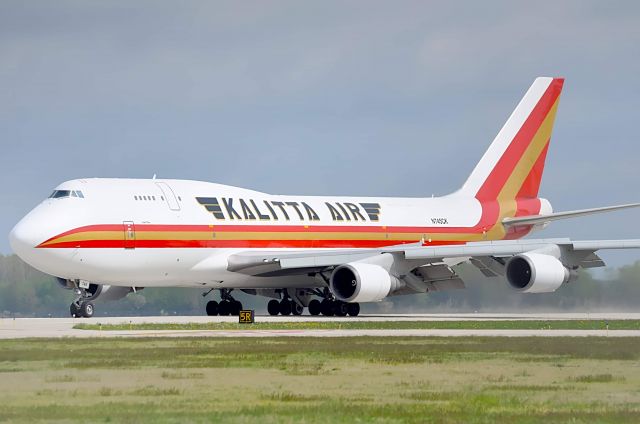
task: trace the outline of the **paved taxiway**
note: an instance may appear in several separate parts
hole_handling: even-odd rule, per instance
[[[0,339],[75,337],[239,337],[336,337],[359,336],[415,336],[419,337],[436,336],[445,337],[466,336],[527,337],[531,336],[554,337],[578,337],[594,336],[617,337],[640,337],[640,330],[551,330],[547,329],[527,330],[428,329],[370,330],[343,330],[339,329],[319,330],[135,330],[109,331],[72,329],[74,325],[80,323],[106,324],[179,323],[238,322],[236,317],[176,316],[170,317],[101,317],[89,319],[57,318],[0,318]],[[354,320],[361,321],[409,321],[512,320],[599,320],[640,319],[640,313],[601,313],[595,314],[574,313],[570,314],[414,314],[392,315],[363,315],[356,318],[316,317],[305,316],[297,317],[256,316],[256,322],[331,321],[342,322]]]

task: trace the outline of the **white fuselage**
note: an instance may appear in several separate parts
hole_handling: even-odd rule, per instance
[[[227,270],[227,259],[231,254],[252,250],[284,250],[368,248],[418,242],[427,245],[462,243],[469,241],[519,237],[531,231],[530,227],[521,234],[507,235],[497,219],[515,213],[514,205],[483,205],[476,199],[453,194],[442,198],[376,198],[273,195],[214,183],[179,180],[79,179],[63,183],[56,188],[59,197],[46,199],[16,225],[10,236],[13,249],[24,260],[39,270],[57,277],[120,286],[194,286],[242,288],[307,287],[319,284],[313,277],[252,277]],[[536,199],[529,212],[551,211],[547,201]]]

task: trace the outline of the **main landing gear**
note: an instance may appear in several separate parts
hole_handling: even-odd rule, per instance
[[[317,299],[312,299],[308,304],[309,315],[316,316],[321,314],[325,316],[357,316],[360,311],[360,305],[357,303],[347,303],[335,299],[326,288],[325,291],[315,290],[311,293],[324,298],[321,301]],[[269,314],[273,316],[278,315],[302,315],[304,308],[301,304],[291,299],[285,290],[282,300],[273,299],[268,302],[267,309]]]
[[[333,299],[326,298],[321,301],[314,299],[310,302],[308,308],[310,314],[316,316],[321,314],[325,316],[337,316],[341,317],[349,315],[350,316],[358,316],[360,309],[359,303],[348,303]]]
[[[243,307],[241,303],[233,298],[230,293],[231,293],[232,289],[220,289],[221,300],[222,301],[218,302],[214,300],[208,302],[206,306],[206,311],[208,316],[214,316],[218,315],[223,316],[238,316]]]
[[[302,315],[304,308],[302,305],[288,298],[285,298],[279,301],[275,299],[273,299],[268,302],[267,308],[270,315],[274,316],[280,314],[284,316],[291,315]]]

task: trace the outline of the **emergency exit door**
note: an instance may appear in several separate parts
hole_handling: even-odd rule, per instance
[[[124,241],[124,249],[135,249],[135,227],[133,221],[123,221]]]
[[[162,182],[158,182],[155,184],[159,187],[163,194],[163,196],[168,205],[170,210],[175,211],[180,211],[180,205],[176,196],[173,190],[167,183]]]

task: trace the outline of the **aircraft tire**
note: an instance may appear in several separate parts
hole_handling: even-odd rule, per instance
[[[206,312],[208,316],[217,316],[218,314],[218,302],[213,300],[209,301],[206,305]]]
[[[70,314],[72,318],[76,318],[81,317],[78,305],[75,302],[70,305]]]
[[[302,315],[304,310],[304,307],[296,302],[291,301],[292,307],[292,314],[298,316]]]
[[[333,316],[334,314],[334,302],[330,300],[326,299],[321,302],[321,311],[322,315],[329,316]]]
[[[334,312],[336,316],[343,317],[347,315],[348,311],[348,304],[344,302],[338,301],[336,301],[334,307]]]
[[[226,316],[230,315],[231,310],[231,306],[229,301],[224,300],[219,303],[218,308],[218,312],[220,316]]]
[[[286,316],[290,315],[292,311],[292,302],[287,299],[283,299],[279,304],[280,312],[281,315]]]
[[[268,302],[267,308],[269,315],[275,316],[279,314],[280,310],[280,303],[277,299],[273,299]]]
[[[358,316],[360,312],[360,307],[359,303],[349,303],[347,309],[349,317],[350,316]]]
[[[239,316],[240,312],[241,311],[243,307],[240,301],[234,300],[235,301],[231,301],[230,304],[231,312],[230,310],[231,315],[235,316]]]
[[[93,302],[88,301],[86,302],[82,302],[80,305],[79,312],[82,317],[89,318],[93,317],[95,310]]]
[[[321,312],[321,302],[316,299],[314,299],[309,302],[308,309],[310,315],[316,316],[320,314]]]

